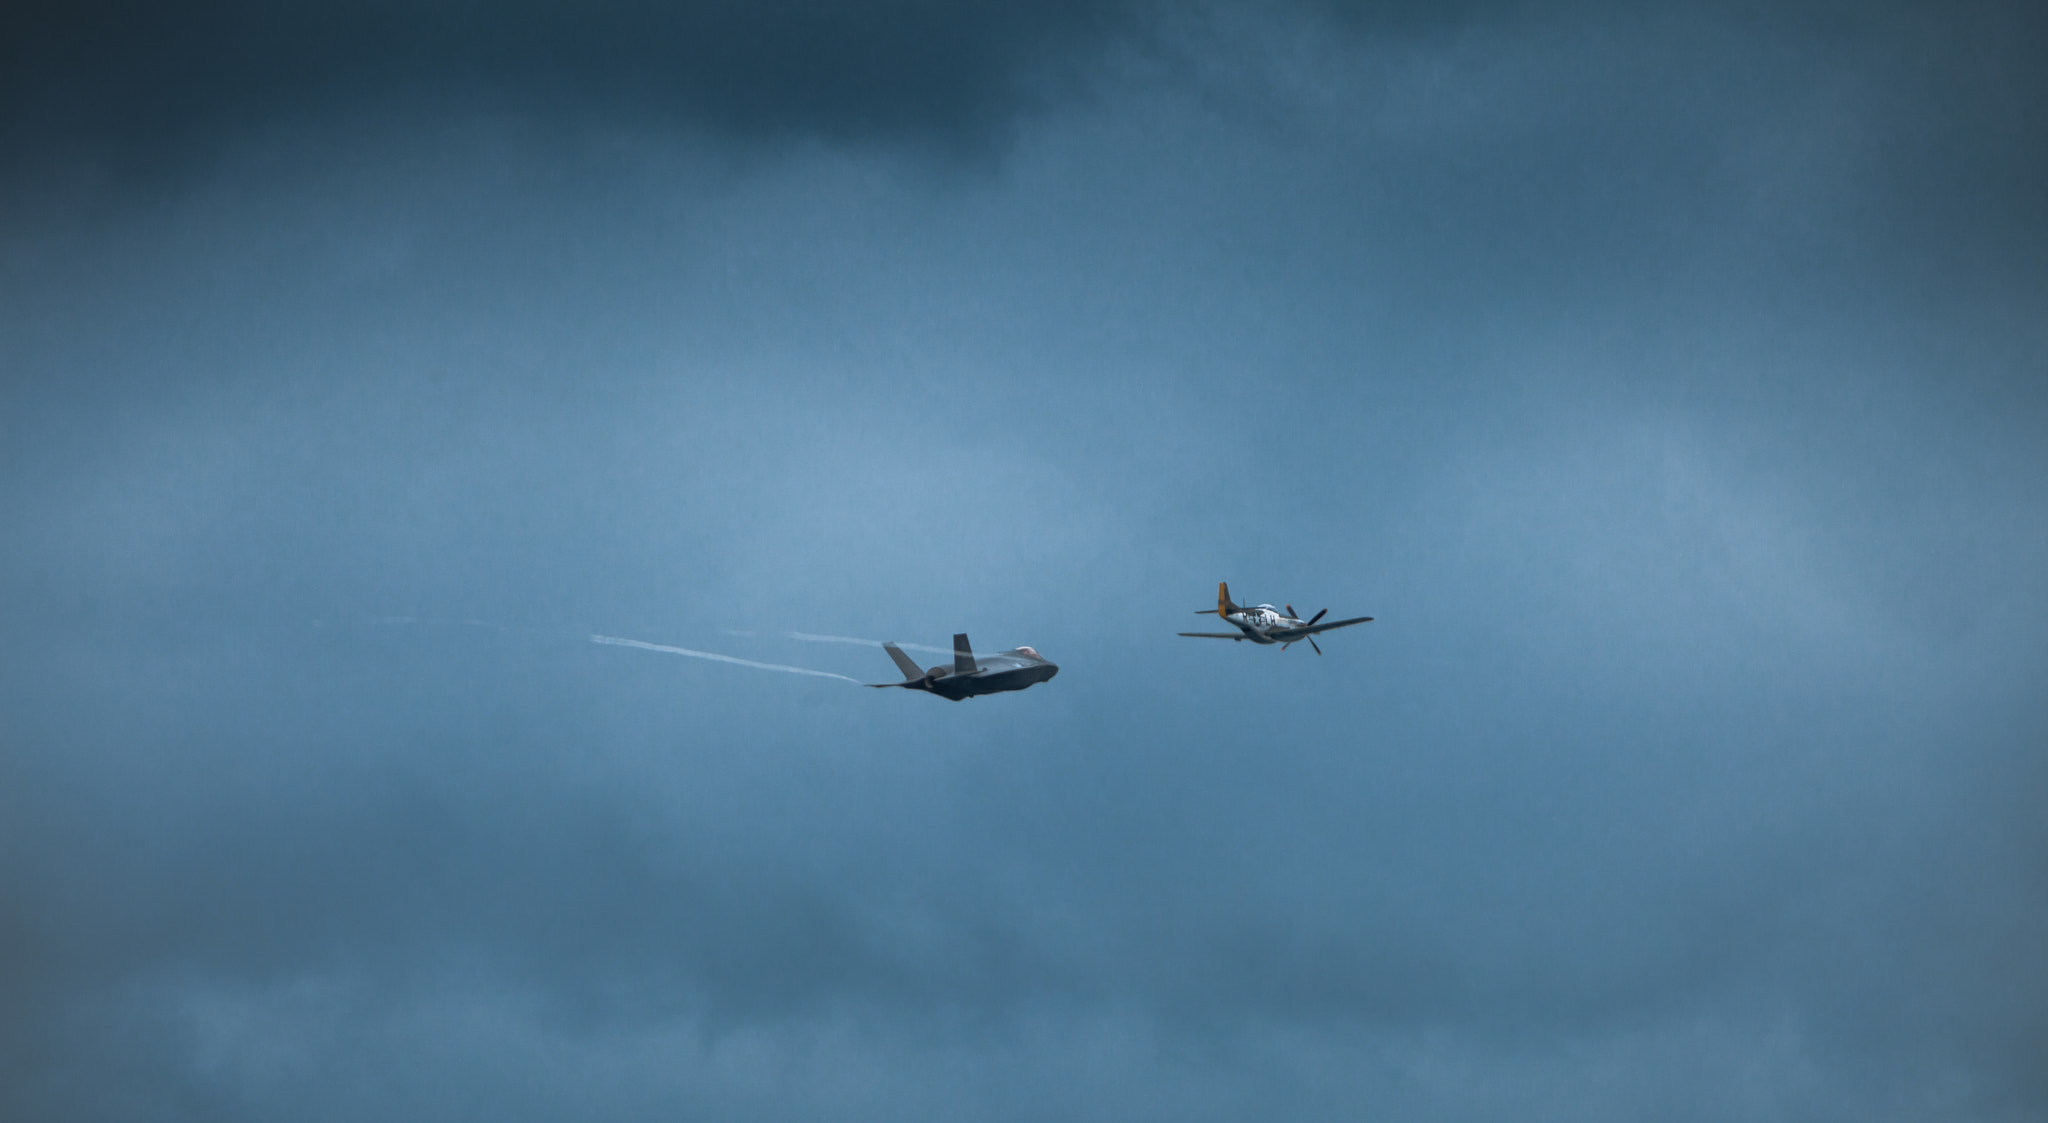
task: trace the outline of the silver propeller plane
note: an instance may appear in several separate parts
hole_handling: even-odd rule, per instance
[[[1060,669],[1028,645],[984,657],[973,655],[967,634],[954,634],[954,666],[936,666],[924,671],[894,643],[883,643],[883,647],[906,677],[904,681],[896,683],[867,684],[876,688],[897,687],[924,691],[955,701],[982,694],[1021,690],[1054,677]]]
[[[1197,614],[1216,614],[1239,630],[1231,633],[1177,633],[1182,636],[1200,638],[1217,638],[1252,642],[1266,645],[1279,644],[1284,650],[1294,642],[1306,640],[1318,655],[1322,654],[1312,637],[1316,633],[1371,621],[1372,617],[1353,618],[1318,624],[1327,611],[1325,608],[1306,620],[1299,618],[1291,605],[1286,606],[1284,614],[1272,605],[1240,606],[1230,600],[1226,582],[1219,582],[1218,604],[1216,609],[1199,610]]]

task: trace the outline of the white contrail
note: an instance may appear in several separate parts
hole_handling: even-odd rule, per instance
[[[881,641],[850,637],[810,634],[792,631],[785,634],[790,638],[812,642],[829,642],[871,646],[880,646]],[[947,655],[954,655],[953,649],[910,643],[898,643],[898,648]]]
[[[511,625],[473,618],[420,617],[408,616],[377,616],[369,618],[370,623],[381,625],[403,625],[424,624],[457,625],[503,631],[544,635],[555,634],[546,629],[517,625]]]
[[[805,668],[759,662],[726,655],[603,635],[591,634],[588,639],[595,643],[630,647],[734,664],[759,669],[831,678],[860,684],[860,680],[834,673]]]
[[[626,646],[768,670],[832,678],[857,683],[862,680],[839,674],[807,668],[761,662],[727,655],[604,635],[591,634],[587,637],[592,642],[609,645]],[[369,618],[371,623],[387,626],[425,624],[457,625],[542,635],[561,635],[545,629],[503,624],[472,618],[421,617],[392,615]],[[879,642],[846,637],[819,636],[790,632],[790,638],[879,646]],[[912,649],[950,655],[951,650],[912,644],[900,645]],[[731,629],[721,629],[726,635],[753,636],[754,632]],[[322,626],[325,621],[314,621],[315,626]]]

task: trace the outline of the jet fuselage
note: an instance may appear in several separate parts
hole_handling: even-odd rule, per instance
[[[1024,646],[984,657],[974,655],[966,634],[955,634],[954,639],[954,664],[950,667],[942,665],[923,670],[892,642],[882,646],[906,677],[899,683],[870,684],[879,687],[893,686],[924,691],[955,701],[978,695],[1021,690],[1054,677],[1060,669],[1029,646]]]
[[[955,701],[978,695],[1019,690],[1053,678],[1059,667],[1033,652],[1027,656],[1017,649],[992,655],[975,657],[976,670],[964,674],[954,671],[937,678],[926,677],[923,689]]]

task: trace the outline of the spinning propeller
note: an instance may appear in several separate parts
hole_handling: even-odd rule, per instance
[[[1326,608],[1319,611],[1301,626],[1312,626],[1328,612]],[[1303,637],[1310,643],[1312,648],[1318,655],[1322,654],[1319,647],[1315,642],[1312,636]],[[1299,619],[1298,615],[1291,604],[1285,606],[1289,616]]]

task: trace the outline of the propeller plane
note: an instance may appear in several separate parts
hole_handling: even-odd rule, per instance
[[[1184,637],[1229,639],[1235,641],[1249,641],[1264,645],[1279,644],[1284,650],[1293,643],[1306,640],[1318,655],[1322,654],[1312,637],[1316,633],[1371,621],[1372,617],[1353,618],[1318,624],[1328,609],[1323,609],[1307,619],[1300,619],[1291,605],[1286,605],[1284,614],[1272,605],[1240,606],[1231,601],[1226,582],[1219,582],[1218,600],[1216,609],[1199,610],[1197,614],[1215,614],[1239,630],[1231,633],[1177,633]]]

